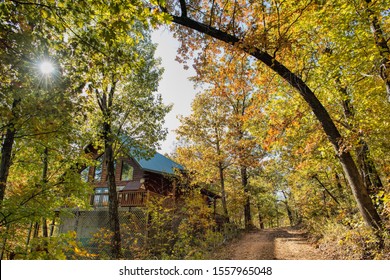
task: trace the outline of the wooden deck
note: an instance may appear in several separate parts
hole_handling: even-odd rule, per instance
[[[151,198],[158,197],[162,197],[161,195],[150,191],[122,191],[118,193],[118,201],[120,207],[146,207],[148,202]],[[108,196],[107,192],[102,194],[96,194],[92,196],[91,202],[92,206],[97,207],[108,207]]]
[[[119,205],[123,207],[144,207],[146,206],[148,201],[152,198],[162,197],[162,196],[156,193],[149,191],[124,191],[118,193]]]

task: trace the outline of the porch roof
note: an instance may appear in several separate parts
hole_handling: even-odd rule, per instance
[[[138,181],[130,181],[130,183],[129,181],[121,191],[130,191],[139,190],[141,186],[141,183]]]

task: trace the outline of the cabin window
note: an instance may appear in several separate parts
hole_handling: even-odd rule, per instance
[[[102,172],[103,160],[103,156],[99,156],[101,157],[97,158],[98,163],[97,164],[95,167],[94,179],[95,181],[99,181],[101,180]]]
[[[109,197],[108,194],[108,187],[98,187],[100,188],[95,188],[95,192],[93,206],[97,207],[101,207],[108,206]]]
[[[133,173],[134,169],[133,168],[130,164],[129,162],[122,161],[121,179],[121,181],[128,181],[133,180]]]
[[[81,180],[84,182],[88,182],[89,178],[89,172],[90,168],[88,167],[84,169],[81,172]]]

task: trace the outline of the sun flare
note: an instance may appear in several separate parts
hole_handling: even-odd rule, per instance
[[[46,75],[50,74],[54,71],[54,67],[52,63],[48,61],[44,61],[40,63],[39,68],[42,73],[42,74]]]

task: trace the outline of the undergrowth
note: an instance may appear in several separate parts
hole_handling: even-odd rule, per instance
[[[383,243],[379,241],[379,240],[372,230],[367,227],[357,215],[355,216],[331,219],[325,218],[307,223],[307,227],[312,237],[321,251],[328,259],[347,260],[361,260],[368,259],[381,260],[383,259],[390,260],[390,236],[388,232],[383,232],[379,234],[382,236]]]
[[[149,205],[148,224],[146,231],[141,229],[135,230],[137,225],[127,224],[121,224],[123,258],[129,259],[156,260],[170,260],[175,259],[186,260],[207,259],[211,252],[229,240],[237,235],[239,231],[235,225],[231,224],[225,224],[221,227],[217,227],[212,210],[205,204],[201,197],[191,197],[175,207],[164,207],[165,202],[162,200],[157,200]],[[106,229],[101,229],[94,237],[91,241],[98,249],[94,259],[110,259],[110,243],[111,233]]]

